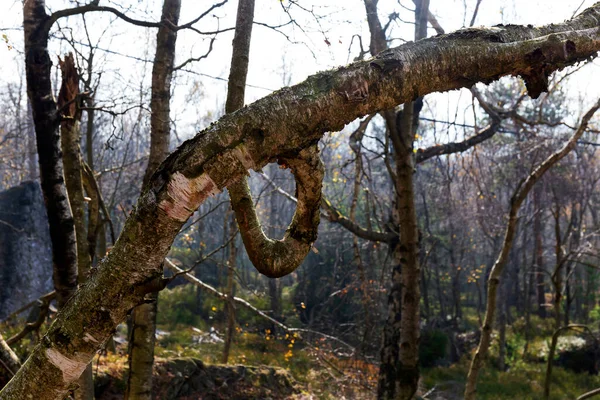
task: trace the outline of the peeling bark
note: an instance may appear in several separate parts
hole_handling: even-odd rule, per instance
[[[128,219],[118,241],[90,279],[63,309],[18,373],[0,393],[0,400],[22,399],[24,395],[43,400],[56,398],[66,394],[73,381],[64,381],[61,370],[53,365],[46,356],[46,349],[53,349],[71,359],[83,354],[89,362],[102,342],[106,341],[131,308],[140,303],[144,295],[162,286],[162,262],[183,222],[170,216],[165,210],[167,204],[175,205],[168,188],[175,174],[180,174],[192,181],[206,173],[214,184],[212,191],[221,190],[245,175],[248,171],[234,151],[242,142],[256,169],[260,169],[277,156],[294,153],[314,143],[327,131],[337,131],[357,117],[388,109],[424,94],[470,86],[476,81],[489,82],[502,76],[524,74],[542,66],[546,74],[594,55],[600,48],[600,3],[568,22],[535,28],[509,26],[492,29],[463,30],[456,33],[407,44],[386,51],[375,58],[312,76],[298,85],[280,90],[246,107],[226,116],[183,144],[171,154],[153,175]],[[190,216],[208,194],[193,192],[200,187],[194,185],[190,190],[187,203]],[[28,60],[47,58],[45,32],[42,52],[27,51]],[[363,89],[363,99],[344,94],[358,83]],[[40,69],[39,74],[49,83],[49,69]],[[573,42],[568,52],[556,52],[569,41]],[[30,89],[30,97],[37,97],[39,91]],[[99,343],[84,340],[87,333]],[[26,4],[39,4],[39,0],[29,0]],[[544,57],[527,56],[534,51]],[[32,26],[31,22],[26,21],[26,33]]]
[[[78,284],[81,285],[87,278],[91,268],[91,258],[89,252],[89,245],[86,230],[84,192],[82,176],[82,165],[80,145],[81,136],[79,123],[81,112],[78,104],[79,100],[79,75],[76,69],[73,54],[69,53],[63,60],[58,59],[62,77],[62,82],[58,100],[58,105],[61,115],[60,133],[62,154],[64,165],[64,175],[68,196],[69,203],[72,211],[76,238]],[[90,363],[84,373],[78,381],[78,388],[74,393],[75,400],[87,400],[94,399],[94,392],[92,368]]]

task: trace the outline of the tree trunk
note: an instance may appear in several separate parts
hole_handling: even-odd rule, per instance
[[[149,159],[143,181],[144,188],[148,185],[154,172],[169,153],[170,133],[170,116],[171,80],[174,61],[177,32],[170,28],[166,23],[159,28],[157,35],[156,53],[152,73],[150,152]],[[129,348],[129,375],[125,398],[129,400],[150,400],[152,396],[152,374],[154,354],[158,291],[147,294],[145,302],[134,309],[132,313],[132,327]],[[181,5],[181,0],[164,0],[161,21],[168,21],[174,25],[178,24]]]
[[[388,131],[393,144],[396,167],[396,174],[394,186],[396,193],[396,221],[399,227],[399,242],[394,250],[395,260],[392,275],[392,288],[389,295],[388,306],[388,316],[384,330],[384,343],[381,353],[381,362],[378,389],[378,399],[411,399],[416,392],[419,378],[418,360],[420,331],[420,317],[419,312],[420,294],[419,237],[416,212],[413,178],[415,163],[413,149],[419,114],[422,104],[422,98],[415,102],[405,103],[401,115],[386,116]],[[415,36],[416,40],[426,37],[429,0],[416,1],[415,20]],[[364,1],[367,8],[368,18],[377,18],[376,1]],[[374,28],[371,42],[374,47],[373,37],[383,36],[380,23],[370,21],[369,26]],[[375,11],[370,7],[375,2]],[[388,46],[380,41],[380,46]]]
[[[60,118],[52,89],[50,75],[51,63],[47,50],[48,34],[41,28],[47,19],[44,0],[34,0],[25,2],[23,7],[24,19],[25,46],[27,85],[34,121],[42,190],[46,206],[53,252],[53,278],[59,307],[65,304],[77,288],[77,250],[74,224],[63,175],[63,162],[61,156],[59,128]]]
[[[232,55],[228,85],[228,90],[226,104],[226,113],[231,113],[243,107],[244,103],[246,81],[248,70],[250,46],[255,4],[255,0],[240,0],[238,4],[235,33],[232,46],[233,46]],[[233,239],[230,246],[230,255],[228,264],[227,285],[227,316],[228,320],[227,327],[227,333],[222,361],[227,364],[232,339],[235,327],[235,308],[233,299],[235,286],[234,279],[234,272],[236,261],[237,251],[235,239]],[[230,231],[235,233],[236,227],[236,217],[232,216]]]
[[[277,320],[281,320],[282,311],[281,296],[281,283],[279,278],[268,278],[268,292],[272,317]],[[275,237],[278,232],[276,228],[279,221],[279,209],[277,200],[277,196],[272,195],[270,199],[270,205],[269,222],[270,228],[268,233],[270,237]],[[275,177],[278,171],[277,165],[271,164],[272,167],[270,176]],[[271,328],[274,333],[276,328],[276,327],[274,324]]]
[[[0,334],[0,369],[4,369],[8,374],[9,378],[15,375],[21,366],[20,361],[16,355]]]
[[[544,272],[543,255],[543,244],[542,240],[543,236],[542,223],[542,212],[541,199],[542,187],[540,186],[535,188],[533,193],[534,215],[534,228],[535,250],[536,263],[535,264],[535,285],[537,297],[537,312],[540,317],[546,318],[545,297]]]
[[[62,83],[58,99],[58,107],[62,111],[60,129],[62,155],[64,164],[64,174],[70,207],[72,211],[76,237],[78,274],[78,285],[84,284],[90,271],[91,265],[86,227],[84,194],[80,145],[80,131],[79,122],[80,118],[79,99],[79,78],[72,53],[68,54],[64,60],[59,60],[62,76]],[[74,393],[76,400],[94,399],[94,392],[92,368],[90,363],[78,381],[78,388]]]
[[[506,334],[507,316],[506,312],[507,308],[506,295],[508,291],[508,286],[507,282],[503,282],[501,291],[503,298],[500,303],[500,312],[498,324],[499,333],[498,340],[499,353],[498,356],[498,367],[500,371],[506,371]]]
[[[33,181],[37,178],[39,174],[39,170],[38,163],[36,158],[37,154],[36,141],[35,125],[33,119],[31,101],[27,98],[27,126],[26,130],[27,140],[27,161],[28,179]]]
[[[226,300],[227,327],[221,363],[227,364],[229,358],[230,350],[235,330],[235,306],[233,298],[235,295],[235,273],[237,253],[237,247],[235,238],[231,240],[229,247],[229,257],[226,264],[227,272],[227,284],[226,289],[227,301]],[[229,214],[231,215],[229,232],[230,231],[231,236],[237,229],[234,214],[232,210]]]

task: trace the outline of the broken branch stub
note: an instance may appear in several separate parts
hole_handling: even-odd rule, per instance
[[[260,224],[247,180],[244,178],[228,187],[232,205],[243,241],[249,257],[256,269],[262,274],[272,278],[282,277],[294,271],[302,262],[310,250],[312,244],[316,241],[320,219],[321,190],[324,173],[324,168],[319,156],[318,148],[316,144],[300,151],[296,157],[279,157],[280,164],[291,169],[296,183],[296,196],[298,200],[295,213],[282,239],[276,241],[266,236]]]

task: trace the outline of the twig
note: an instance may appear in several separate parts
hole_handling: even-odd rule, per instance
[[[308,333],[320,336],[339,343],[350,349],[354,354],[355,348],[346,342],[336,337],[308,329],[298,328],[292,328],[287,326],[258,309],[245,300],[238,297],[232,297],[233,301],[249,310],[266,319],[283,330],[289,333],[300,332]],[[164,265],[176,273],[176,275],[183,275],[186,280],[223,300],[227,300],[228,296],[183,270],[175,265],[168,257],[165,261]]]
[[[31,332],[38,331],[41,326],[45,321],[49,311],[50,306],[50,302],[54,299],[56,294],[54,291],[38,299],[40,303],[40,313],[37,319],[34,323],[27,323],[21,331],[13,336],[7,339],[6,342],[8,345],[12,345],[18,342]]]

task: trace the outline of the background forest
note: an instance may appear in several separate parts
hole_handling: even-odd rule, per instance
[[[219,121],[233,121],[257,99],[299,91],[308,75],[347,64],[368,62],[386,73],[388,65],[372,57],[401,45],[464,28],[462,41],[518,42],[552,35],[536,27],[572,19],[571,30],[595,27],[594,52],[570,57],[572,39],[560,44],[567,60],[544,60],[544,77],[517,69],[493,75],[502,79],[465,75],[452,92],[423,94],[416,83],[411,101],[375,110],[337,130],[327,129],[321,139],[297,145],[295,152],[273,153],[264,167],[251,168],[253,146],[239,150],[248,179],[221,185],[184,221],[160,269],[166,278],[157,286],[149,278],[138,301],[67,393],[76,399],[244,399],[248,398],[397,399],[583,399],[600,386],[600,270],[600,182],[599,97],[598,26],[600,5],[591,1],[492,1],[364,0],[320,2],[299,0],[147,1],[7,1],[0,22],[0,205],[16,187],[33,187],[37,203],[46,205],[49,224],[16,225],[8,208],[0,210],[0,293],[0,387],[6,385],[44,337],[78,287],[92,286],[98,266],[145,206],[137,201],[155,189],[171,159],[167,154],[219,133]],[[8,250],[8,232],[22,244],[43,230],[47,263],[14,267],[14,252],[28,252],[29,247]],[[335,93],[342,100],[361,107],[373,100],[358,79]],[[8,294],[20,291],[8,271],[42,281],[26,296]],[[49,60],[46,83],[31,49],[47,39]],[[260,109],[255,120],[278,120],[279,108]],[[286,141],[286,115],[277,121],[282,140]],[[327,118],[306,106],[307,119]],[[0,392],[0,399],[17,399],[8,390]],[[114,280],[132,277],[115,269]],[[147,261],[130,247],[140,266]],[[433,61],[453,73],[441,57]]]

